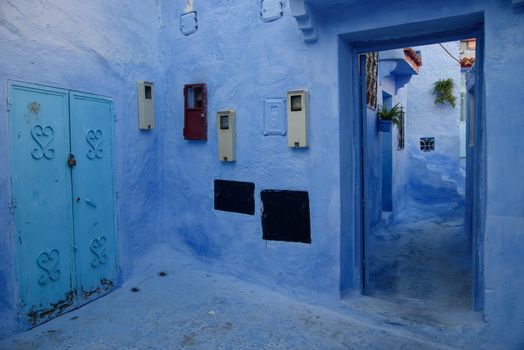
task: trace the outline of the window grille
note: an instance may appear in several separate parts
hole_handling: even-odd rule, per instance
[[[424,138],[420,138],[420,150],[424,152],[428,152],[436,150],[435,149],[435,138],[433,137],[426,137]]]
[[[377,108],[377,103],[378,81],[378,52],[373,52],[371,53],[366,53],[366,95],[367,107],[376,110]]]

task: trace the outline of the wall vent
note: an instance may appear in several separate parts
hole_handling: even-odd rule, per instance
[[[435,149],[435,138],[433,137],[426,137],[424,138],[420,138],[420,150],[424,152],[428,152],[436,150]]]

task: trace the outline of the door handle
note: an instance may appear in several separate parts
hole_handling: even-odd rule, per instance
[[[88,198],[86,198],[85,201],[86,203],[94,208],[96,208],[97,205],[92,200]]]

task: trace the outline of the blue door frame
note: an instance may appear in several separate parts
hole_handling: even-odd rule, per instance
[[[351,56],[351,68],[341,67],[341,79],[348,78],[346,71],[351,75],[352,86],[346,89],[352,96],[350,108],[341,105],[341,110],[347,110],[353,121],[351,128],[353,133],[352,154],[354,175],[351,196],[353,200],[353,215],[354,241],[348,245],[348,239],[342,238],[341,262],[346,265],[348,261],[344,256],[348,252],[344,249],[353,249],[353,269],[341,265],[341,287],[344,294],[344,289],[364,291],[367,279],[366,267],[367,263],[365,236],[369,229],[367,208],[370,204],[366,197],[366,182],[368,165],[366,161],[366,123],[363,123],[366,109],[365,92],[365,66],[359,58],[363,53],[426,45],[475,37],[477,41],[477,50],[475,96],[475,134],[476,142],[471,154],[472,166],[467,171],[471,174],[474,195],[471,196],[472,214],[464,220],[471,220],[473,228],[472,233],[473,242],[472,247],[472,288],[473,310],[482,312],[484,303],[483,257],[484,237],[485,188],[486,184],[485,173],[486,168],[484,127],[485,123],[484,108],[485,93],[483,79],[484,45],[483,14],[478,13],[464,16],[461,20],[456,18],[417,24],[418,32],[424,33],[413,37],[409,29],[403,34],[397,35],[403,28],[393,28],[389,30],[382,28],[373,31],[341,35],[341,45],[348,46],[340,52],[348,52]],[[413,24],[405,26],[413,31]],[[395,35],[391,39],[386,36]],[[349,158],[341,155],[341,159]],[[341,90],[341,97],[345,92]],[[343,231],[342,235],[349,234]],[[349,283],[343,280],[350,279]]]
[[[24,328],[37,325],[94,299],[110,291],[117,279],[116,224],[114,213],[115,203],[113,169],[114,139],[114,116],[112,100],[106,97],[28,83],[10,81],[8,85],[8,103],[11,153],[12,187],[12,214],[16,229],[16,254],[15,261],[18,285],[18,305],[20,325]]]

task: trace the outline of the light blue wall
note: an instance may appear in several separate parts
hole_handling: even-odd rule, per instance
[[[459,192],[464,193],[464,175],[460,173],[460,138],[459,129],[460,107],[460,64],[447,54],[439,44],[413,48],[421,53],[423,64],[418,75],[413,76],[409,84],[409,92],[408,96],[409,112],[406,127],[406,148],[410,156],[410,195],[423,200],[431,200],[439,198],[447,199],[454,198],[459,199],[455,187],[459,187]],[[456,99],[456,106],[454,107],[447,103],[443,105],[434,105],[435,98],[432,93],[433,85],[437,80],[452,78],[455,83],[454,95]],[[419,139],[424,137],[435,137],[435,150],[430,152],[421,152]],[[454,57],[459,58],[459,52],[460,42],[456,41],[442,44]]]
[[[377,122],[378,124],[377,111],[367,108],[365,132],[366,165],[365,176],[365,198],[367,206],[366,216],[367,224],[370,229],[377,225],[381,221],[382,215],[382,160],[383,156],[382,149],[382,133],[378,132]]]
[[[287,6],[284,18],[265,24],[259,17],[259,1],[214,1],[212,7],[203,2],[194,2],[199,20],[199,31],[186,38],[172,25],[164,27],[163,34],[170,104],[163,133],[165,143],[163,177],[164,209],[161,222],[162,241],[176,247],[187,246],[192,253],[209,261],[210,266],[273,288],[290,291],[302,289],[330,294],[334,297],[339,294],[340,218],[339,172],[337,90],[332,88],[336,80],[337,54],[327,55],[321,50],[311,50],[305,45]],[[311,213],[312,245],[266,241],[262,240],[260,191],[266,189],[309,190]],[[265,98],[286,97],[287,90],[307,88],[310,94],[310,148],[301,150],[288,148],[286,136],[263,136],[263,104]],[[208,86],[208,139],[207,143],[187,141],[182,138],[183,118],[183,84],[205,82]],[[213,210],[213,181],[217,179],[248,181],[256,183],[256,215],[250,216]],[[232,164],[225,164],[217,159],[216,112],[225,108],[236,108],[237,142],[237,161]],[[166,3],[164,22],[176,25],[185,3],[179,1]],[[336,36],[316,44],[328,50],[336,48]]]
[[[208,262],[210,267],[299,296],[327,294],[331,300],[338,300],[340,288],[347,290],[358,287],[358,253],[355,249],[357,220],[352,197],[357,166],[353,161],[353,107],[351,82],[353,63],[346,41],[364,40],[368,35],[390,36],[411,34],[430,29],[419,25],[403,28],[400,24],[485,11],[486,47],[485,77],[487,150],[484,154],[486,175],[485,256],[486,299],[485,314],[495,333],[503,331],[508,342],[521,338],[521,325],[524,321],[524,300],[518,292],[524,288],[521,248],[524,244],[524,161],[519,141],[524,129],[521,98],[524,52],[524,13],[505,0],[427,1],[408,0],[401,2],[364,2],[334,11],[326,8],[313,12],[319,41],[306,45],[287,6],[283,19],[264,24],[259,18],[259,2],[219,0],[212,3],[194,2],[200,23],[198,32],[185,38],[179,31],[178,20],[184,1],[118,1],[110,4],[101,0],[71,4],[51,0],[41,3],[4,2],[0,7],[0,42],[5,49],[0,59],[0,82],[10,78],[45,83],[114,97],[116,110],[118,216],[121,260],[125,277],[133,257],[138,256],[152,244],[162,242],[189,251]],[[263,189],[293,189],[310,191],[312,245],[262,241],[258,194],[255,217],[213,211],[213,182],[215,178],[256,182],[256,193]],[[262,101],[268,97],[284,97],[287,90],[302,87],[310,89],[310,149],[290,150],[285,137],[262,135]],[[184,141],[182,136],[183,118],[182,87],[188,83],[207,82],[209,91],[209,140],[205,143]],[[0,115],[0,238],[0,251],[12,253],[12,225],[8,220],[9,168],[6,113]],[[215,112],[228,106],[237,109],[237,163],[225,165],[217,161]],[[156,129],[148,134],[137,131],[135,82],[138,78],[156,81]],[[11,255],[0,255],[0,282],[6,284],[0,315],[12,315],[15,299]],[[5,88],[0,93],[0,110],[5,110]],[[377,27],[398,26],[393,29],[372,31]],[[445,23],[446,27],[458,24],[451,19]],[[11,323],[0,330],[12,330]]]
[[[132,259],[157,240],[157,228],[161,203],[161,174],[159,166],[162,148],[158,130],[165,128],[163,118],[158,118],[156,130],[149,133],[140,133],[137,128],[136,80],[143,79],[157,82],[157,110],[161,117],[164,106],[165,86],[162,81],[160,27],[161,6],[158,2],[130,1],[109,2],[101,0],[85,2],[68,2],[57,0],[48,0],[40,2],[0,1],[0,44],[2,51],[0,58],[0,199],[0,336],[11,333],[15,328],[16,285],[13,263],[14,259],[13,226],[8,207],[10,200],[10,174],[7,103],[7,79],[11,79],[44,84],[109,96],[114,99],[116,115],[116,189],[118,193],[118,206],[117,210],[120,260],[124,277],[129,274],[129,269]]]
[[[522,103],[518,102],[518,91],[522,91],[524,84],[514,73],[521,70],[519,63],[524,55],[524,14],[522,10],[513,8],[508,1],[473,1],[466,3],[450,1],[427,2],[422,6],[416,1],[405,1],[400,8],[397,3],[382,3],[381,11],[374,11],[370,4],[354,5],[346,11],[340,10],[321,22],[328,25],[320,31],[321,40],[331,35],[343,33],[346,40],[358,42],[373,36],[384,39],[406,35],[418,34],[431,30],[432,22],[425,26],[418,24],[405,27],[400,24],[411,22],[414,17],[419,21],[432,20],[448,16],[469,14],[482,11],[485,23],[485,94],[487,98],[484,106],[486,147],[483,151],[479,170],[483,174],[480,186],[483,197],[481,201],[481,236],[485,231],[486,237],[483,259],[486,295],[484,312],[485,318],[493,328],[483,335],[504,334],[504,340],[515,345],[522,340],[521,329],[517,325],[524,321],[524,299],[517,294],[524,286],[523,272],[524,268],[518,255],[524,240],[524,230],[521,224],[524,216],[524,186],[520,183],[524,171],[519,154],[521,146],[510,145],[524,129],[524,119],[520,118]],[[449,29],[455,26],[464,19],[452,18],[440,24]],[[343,221],[342,234],[352,227],[352,222]],[[374,30],[378,23],[384,27],[393,26],[386,30]],[[500,122],[501,113],[509,118],[507,122]],[[342,213],[348,207],[342,202]],[[343,189],[345,194],[352,194],[348,189]],[[509,71],[506,67],[513,67],[514,71]],[[389,44],[395,41],[386,40]],[[339,50],[343,55],[347,52]]]
[[[407,200],[410,169],[409,166],[409,156],[407,148],[401,150],[399,147],[398,137],[399,131],[397,127],[393,127],[391,133],[381,133],[382,150],[382,184],[383,196],[382,201],[384,209],[384,191],[388,191],[390,200],[388,202],[390,210],[394,215],[400,214]],[[405,115],[405,126],[407,125],[410,112],[408,104],[408,92],[412,76],[404,74],[395,74],[398,63],[393,60],[382,60],[379,65],[379,89],[391,95],[391,107],[397,104],[404,109]],[[385,52],[381,52],[382,57],[386,57],[391,53]]]
[[[392,134],[392,171],[393,175],[392,180],[392,193],[393,215],[398,215],[406,205],[409,180],[411,170],[409,166],[409,157],[408,148],[400,149],[398,147],[398,135],[399,131],[395,128]],[[408,84],[398,89],[393,104],[400,103],[398,104],[404,107],[405,115],[405,126],[404,135],[407,136],[406,126],[409,122],[410,111],[410,107],[407,96],[408,96],[410,88],[410,84],[408,81]]]

